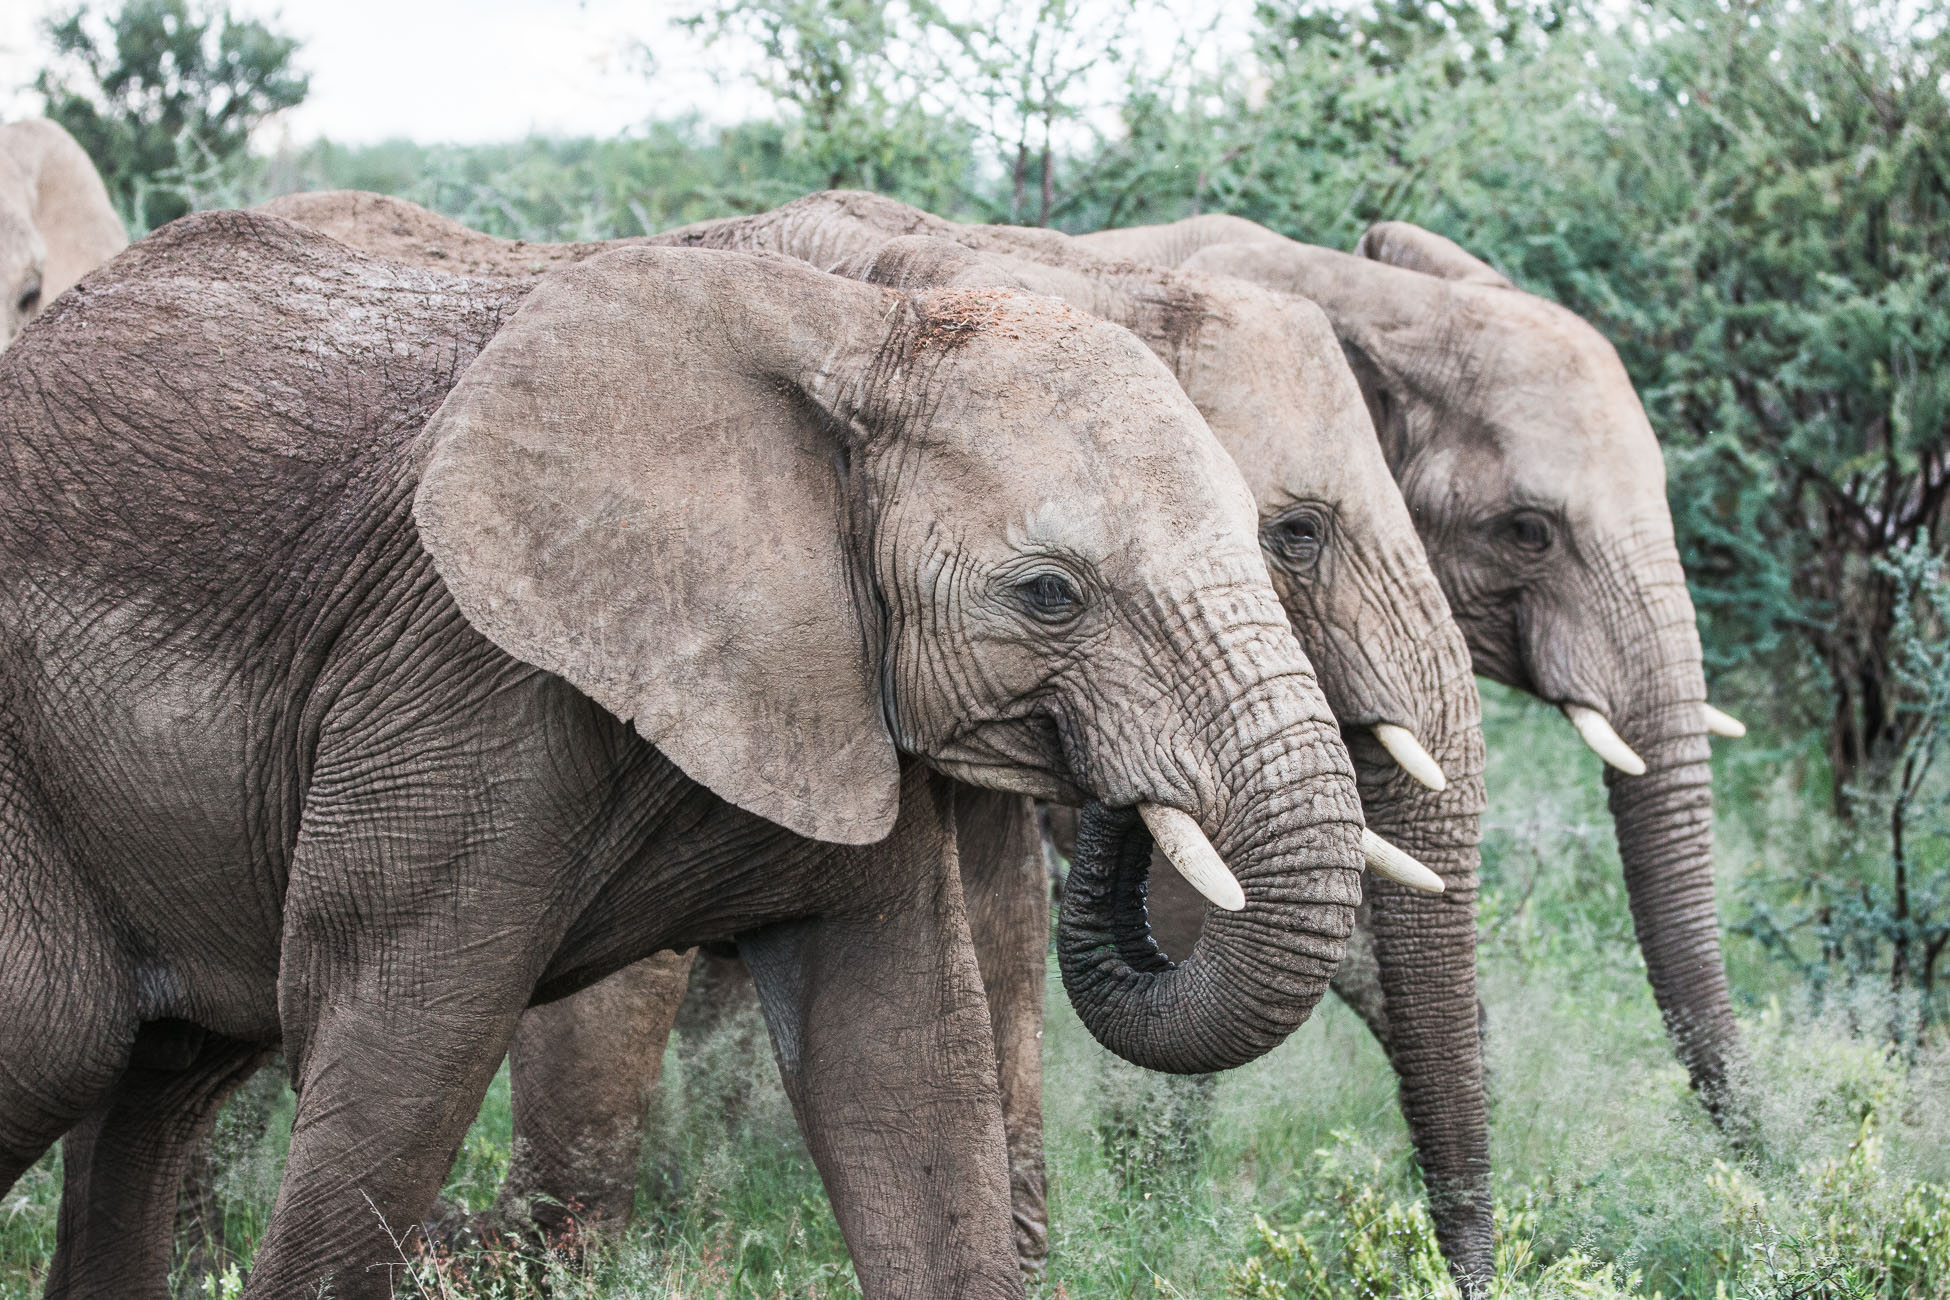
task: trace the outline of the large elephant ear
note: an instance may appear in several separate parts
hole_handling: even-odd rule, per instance
[[[635,727],[689,775],[729,801],[806,836],[841,843],[871,843],[890,831],[898,806],[898,767],[879,688],[880,623],[851,539],[847,462],[870,364],[906,299],[775,255],[627,247],[548,275],[466,371],[422,433],[415,515],[422,542],[469,623],[512,656],[558,674]]]
[[[1371,225],[1357,243],[1354,255],[1450,280],[1502,288],[1515,288],[1510,280],[1447,238],[1406,222],[1391,221]]]

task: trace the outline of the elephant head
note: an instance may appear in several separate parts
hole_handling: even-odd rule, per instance
[[[0,150],[0,348],[4,348],[40,310],[44,295],[47,247],[33,218],[33,208],[27,201],[32,190],[22,163]]]
[[[73,139],[54,122],[33,119],[0,126],[0,347],[4,347],[50,301],[126,245],[126,233],[90,160]]]
[[[1268,1051],[1307,1016],[1340,957],[1358,890],[1360,815],[1345,749],[1265,572],[1252,496],[1172,377],[1131,334],[1048,299],[996,288],[903,292],[838,277],[776,255],[626,247],[548,274],[462,376],[423,433],[415,513],[422,541],[466,618],[511,655],[556,673],[635,726],[686,773],[724,798],[805,836],[852,844],[880,839],[895,818],[900,751],[972,784],[1096,806],[1153,826],[1236,881],[1241,900],[1191,960],[1166,972],[1144,961],[1145,923],[1126,909],[1133,877],[1107,871],[1101,898],[1064,944],[1080,1014],[1102,1041],[1142,1064],[1190,1072],[1230,1067]]]
[[[1695,616],[1675,544],[1659,445],[1621,362],[1606,339],[1572,312],[1528,294],[1448,240],[1400,222],[1371,228],[1352,257],[1273,236],[1211,244],[1185,255],[1185,268],[1234,275],[1306,296],[1324,307],[1362,384],[1387,456],[1480,672],[1557,705],[1607,764],[1606,777],[1637,934],[1666,1025],[1698,1091],[1718,1111],[1737,1044],[1714,901],[1707,735],[1739,733],[1739,724],[1707,705]],[[1237,222],[1207,228],[1228,239]]]
[[[1401,1073],[1403,1109],[1416,1139],[1445,1249],[1467,1276],[1485,1276],[1491,1256],[1486,1107],[1481,1085],[1474,951],[1480,815],[1485,803],[1479,704],[1468,653],[1375,435],[1367,407],[1325,315],[1312,302],[1236,280],[1105,262],[1057,232],[957,225],[874,194],[816,194],[760,216],[703,224],[660,237],[701,245],[774,248],[852,276],[898,287],[1004,285],[1050,295],[1131,329],[1164,361],[1238,466],[1256,501],[1262,550],[1290,623],[1311,660],[1353,754],[1368,826],[1435,870],[1446,892],[1433,898],[1388,879],[1373,880],[1371,918],[1388,1024],[1375,1023]],[[1104,861],[1135,861],[1119,826],[1090,827],[1086,817],[1065,891],[1064,932]],[[1175,956],[1197,951],[1185,938],[1198,924],[1169,910]],[[1135,919],[1143,899],[1129,894],[1106,902]],[[1208,927],[1224,914],[1207,908]]]

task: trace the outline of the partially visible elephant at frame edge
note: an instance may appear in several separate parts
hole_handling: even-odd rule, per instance
[[[1478,703],[1467,656],[1376,441],[1360,392],[1316,308],[1242,283],[1106,262],[1054,233],[959,226],[871,193],[814,194],[757,217],[702,223],[645,242],[778,251],[897,288],[1003,285],[1050,294],[1135,331],[1171,369],[1245,474],[1260,505],[1262,545],[1284,604],[1354,752],[1368,824],[1431,866],[1448,888],[1437,898],[1371,879],[1362,945],[1369,978],[1343,990],[1390,1051],[1445,1252],[1464,1280],[1486,1280],[1492,1251],[1487,1138],[1474,977],[1476,853],[1484,797]],[[644,1092],[656,1079],[677,972],[646,967],[614,976],[609,987],[529,1014],[513,1051],[517,1148],[497,1217],[518,1226],[532,1213],[553,1234],[575,1223],[627,1220],[633,1202]],[[1033,1272],[1048,1251],[1040,1134],[1040,1044],[1045,907],[1039,849],[1025,809],[990,805],[989,842],[973,843],[963,820],[963,891],[991,925],[974,928],[998,1044],[1020,1255]],[[514,275],[588,256],[605,245],[534,245],[493,239],[396,198],[331,191],[276,199],[264,208],[384,257]],[[1205,903],[1168,872],[1151,880],[1150,916],[1170,918],[1164,949],[1177,958],[1191,953]]]
[[[275,217],[225,211],[184,217],[135,246],[0,357],[0,512],[21,525],[0,533],[0,952],[0,1192],[61,1138],[64,1196],[51,1291],[165,1296],[177,1184],[225,1093],[277,1045],[299,1093],[289,1159],[244,1295],[387,1295],[400,1232],[424,1216],[523,1014],[660,951],[734,941],[756,980],[781,1070],[868,1297],[1019,1296],[995,1055],[955,863],[956,782],[1084,806],[1059,947],[1077,1014],[1112,1049],[1147,1067],[1198,1073],[1254,1060],[1305,1021],[1340,960],[1358,896],[1363,820],[1348,753],[1265,570],[1252,494],[1168,371],[1130,333],[1043,297],[997,290],[909,293],[841,278],[775,255],[623,248],[519,285],[381,263]],[[1188,961],[1161,970],[1140,907],[1153,827],[1231,878],[1244,906],[1215,915]]]
[[[127,233],[93,164],[75,140],[56,123],[43,119],[28,119],[0,125],[0,348],[4,348],[47,304],[128,245]]]
[[[1707,703],[1696,617],[1676,546],[1659,443],[1619,357],[1597,329],[1561,306],[1528,293],[1450,240],[1402,221],[1368,229],[1352,255],[1300,243],[1237,217],[1205,215],[1171,225],[1104,231],[1083,239],[1108,254],[1240,278],[1308,297],[1325,308],[1367,396],[1382,443],[1481,674],[1558,706],[1602,760],[1633,919],[1655,999],[1693,1085],[1715,1116],[1727,1116],[1740,1065],[1740,1049],[1721,949],[1713,876],[1709,735],[1739,736],[1745,727]]]

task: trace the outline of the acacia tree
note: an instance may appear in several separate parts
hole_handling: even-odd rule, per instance
[[[1606,47],[1606,113],[1579,133],[1588,150],[1575,182],[1543,200],[1594,217],[1590,233],[1558,238],[1544,255],[1519,251],[1516,264],[1597,315],[1616,337],[1677,460],[1675,504],[1721,666],[1812,652],[1828,691],[1827,748],[1840,812],[1850,816],[1854,790],[1884,787],[1920,723],[1895,670],[1905,598],[1890,557],[1920,546],[1939,557],[1950,484],[1950,49],[1945,10],[1860,0],[1672,4],[1637,20]]]
[[[974,165],[971,127],[933,108],[914,74],[914,16],[908,6],[863,0],[722,0],[677,22],[713,43],[744,40],[761,55],[754,79],[786,110],[791,131],[784,145],[804,162],[813,186],[875,188],[926,207],[953,210],[966,200]]]
[[[255,20],[235,20],[228,11],[194,6],[187,0],[130,0],[106,16],[84,6],[44,24],[56,57],[35,79],[47,116],[67,129],[93,158],[110,192],[132,225],[146,230],[185,213],[192,204],[179,182],[186,167],[221,165],[243,154],[253,130],[270,115],[303,102],[309,79],[292,66],[299,44]]]
[[[992,0],[958,19],[935,0],[914,0],[915,45],[931,66],[921,75],[948,112],[978,125],[1008,178],[1008,202],[985,205],[1010,222],[1047,226],[1063,209],[1056,182],[1061,129],[1080,123],[1090,108],[1087,81],[1123,60],[1135,4],[1080,0],[1037,0],[1029,4]],[[1039,193],[1032,220],[1028,193],[1033,171]]]
[[[1775,721],[1778,734],[1819,736],[1841,822],[1834,852],[1808,855],[1748,927],[1780,951],[1907,989],[1933,989],[1945,943],[1950,844],[1940,830],[1946,776],[1932,760],[1950,714],[1912,650],[1945,638],[1943,589],[1950,473],[1950,4],[1927,0],[1671,0],[1591,17],[1571,7],[1383,2],[1351,9],[1262,4],[1256,95],[1242,74],[1187,86],[1139,88],[1125,108],[1129,132],[1099,160],[1093,216],[1108,223],[1169,220],[1206,207],[1252,217],[1298,238],[1345,248],[1375,219],[1414,220],[1455,238],[1524,285],[1580,311],[1615,341],[1665,445],[1670,497],[1716,689]]]
[[[1072,204],[1058,178],[1063,155],[1085,156],[1095,144],[1085,120],[1092,109],[1112,107],[1118,87],[1105,72],[1122,62],[1133,15],[1146,0],[953,0],[894,0],[722,0],[678,22],[712,41],[745,40],[762,56],[754,78],[785,110],[796,131],[788,146],[818,168],[817,184],[876,188],[946,215],[1047,225]]]

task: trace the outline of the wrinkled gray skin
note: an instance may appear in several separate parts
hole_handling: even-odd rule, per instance
[[[1486,1278],[1492,1251],[1487,1144],[1474,973],[1476,860],[1483,795],[1479,711],[1466,648],[1447,611],[1375,439],[1364,405],[1323,320],[1311,306],[1237,282],[1105,262],[1053,232],[959,226],[868,193],[815,194],[762,217],[702,224],[652,241],[781,251],[842,273],[906,288],[1004,285],[1050,294],[1135,331],[1170,367],[1244,473],[1260,507],[1262,545],[1289,616],[1349,737],[1369,824],[1438,871],[1449,890],[1436,899],[1369,877],[1370,933],[1348,953],[1356,978],[1334,982],[1390,1049],[1445,1250],[1466,1282]],[[525,1029],[512,1060],[516,1092],[533,1094],[534,1130],[517,1121],[517,1156],[501,1206],[517,1221],[532,1207],[552,1232],[564,1225],[547,1202],[575,1202],[588,1220],[628,1218],[639,1143],[628,1136],[642,1113],[615,1084],[577,1088],[551,1061],[612,1061],[578,1075],[652,1080],[668,1031],[625,1027],[609,1006],[625,994],[610,989],[583,1016],[564,1009],[547,1035]],[[1010,1145],[1018,1250],[1029,1272],[1040,1267],[1048,1247],[1040,1136],[1040,1039],[1045,920],[1039,841],[1026,808],[999,809],[979,845],[963,823],[963,889],[972,906],[992,911],[996,924],[973,931],[995,1027]],[[503,274],[589,254],[591,245],[526,246],[491,239],[400,200],[338,191],[279,199],[266,208],[384,255]],[[1169,954],[1187,955],[1198,937],[1206,906],[1173,872],[1152,875],[1150,909]],[[1416,731],[1451,779],[1446,793],[1430,792],[1404,775],[1368,733],[1380,721]],[[669,997],[669,976],[641,970],[617,975],[656,1023]],[[1286,528],[1305,522],[1319,544],[1296,547]]]
[[[1115,914],[1070,917],[1079,1009],[1099,1035],[1180,1071],[1220,1069],[1266,1052],[1309,1014],[1341,954],[1358,890],[1360,808],[1345,750],[1263,568],[1251,495],[1167,371],[1129,334],[1048,300],[1002,292],[901,294],[765,255],[618,249],[525,286],[379,263],[282,220],[212,212],[174,222],[67,295],[0,362],[0,621],[0,1061],[0,1191],[66,1132],[71,1144],[52,1294],[161,1296],[182,1161],[229,1085],[280,1045],[299,1096],[288,1167],[245,1294],[386,1295],[395,1233],[424,1215],[523,1013],[661,951],[734,940],[756,979],[783,1074],[868,1296],[1018,1295],[993,1048],[957,873],[953,778],[1016,794],[1092,804],[1085,824],[1121,827],[1145,799],[1190,812],[1239,876],[1248,900],[1173,971],[1134,970],[1121,953],[1146,939]]]
[[[958,225],[870,193],[834,192],[809,197],[759,217],[695,226],[656,238],[704,246],[775,248],[837,271],[896,286],[1007,284],[1055,296],[1132,329],[1166,362],[1245,475],[1259,505],[1263,550],[1294,629],[1313,660],[1356,762],[1368,825],[1444,876],[1446,894],[1433,898],[1369,875],[1365,912],[1373,942],[1353,945],[1346,964],[1359,979],[1335,983],[1390,1051],[1444,1251],[1465,1285],[1488,1280],[1493,1244],[1474,961],[1477,852],[1484,795],[1479,707],[1466,646],[1447,610],[1351,376],[1342,364],[1320,364],[1329,328],[1309,303],[1222,277],[1170,274],[1153,267],[1106,261],[1056,231]],[[1174,873],[1159,872],[1147,903],[1171,954],[1191,952],[1208,909]],[[1445,792],[1429,791],[1405,775],[1370,734],[1383,721],[1405,726],[1421,738],[1452,780]],[[1296,524],[1314,540],[1296,546]]]
[[[43,118],[0,124],[0,348],[4,348],[53,299],[127,245],[126,232],[89,157],[60,126]]]
[[[1105,252],[1241,278],[1307,296],[1325,308],[1361,381],[1388,456],[1480,673],[1557,705],[1580,704],[1602,713],[1647,766],[1644,776],[1605,771],[1633,917],[1655,999],[1693,1085],[1716,1116],[1724,1114],[1740,1053],[1721,951],[1713,886],[1709,754],[1702,708],[1705,690],[1695,616],[1674,541],[1659,445],[1620,360],[1606,339],[1572,312],[1515,288],[1504,276],[1447,239],[1400,221],[1373,226],[1352,256],[1295,242],[1242,219],[1216,216],[1086,237]]]

